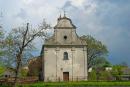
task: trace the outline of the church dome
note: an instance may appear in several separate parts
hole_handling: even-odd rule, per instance
[[[63,17],[59,17],[56,25],[54,28],[55,29],[75,29],[77,27],[72,23],[71,19],[70,19],[65,16]]]

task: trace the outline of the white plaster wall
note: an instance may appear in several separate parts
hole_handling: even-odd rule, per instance
[[[46,48],[46,50],[44,54],[44,62],[45,60],[44,69],[45,81],[59,81],[57,80],[63,81],[63,72],[69,72],[69,80],[77,80],[78,77],[78,80],[83,80],[83,79],[87,80],[87,53],[85,49],[87,48],[83,48],[83,47],[81,48],[73,48],[73,51],[72,48]],[[68,56],[69,60],[63,60],[64,55],[63,57],[64,52],[68,52]]]
[[[56,75],[56,53],[54,49],[55,48],[50,48],[45,51],[44,52],[44,80],[47,81],[55,81]]]
[[[55,37],[56,35],[55,39],[56,37],[56,42],[58,42],[62,44],[69,44],[77,40],[78,39],[76,34],[76,30],[74,29],[56,29],[55,32]],[[67,36],[67,39],[65,40],[64,41],[64,36]]]

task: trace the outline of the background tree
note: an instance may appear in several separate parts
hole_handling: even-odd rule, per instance
[[[30,27],[29,28],[29,23],[27,23],[26,27],[21,27],[13,29],[12,30],[10,34],[12,39],[11,38],[11,43],[14,47],[15,49],[13,53],[14,57],[15,55],[16,67],[16,74],[15,76],[14,87],[16,84],[19,72],[20,67],[22,64],[23,58],[24,58],[23,56],[26,51],[26,50],[31,49],[33,45],[32,43],[34,40],[35,39],[38,37],[42,37],[46,38],[47,36],[47,34],[45,32],[46,29],[50,28],[50,25],[45,22],[43,22],[42,25],[35,29],[34,29]]]
[[[29,60],[29,62],[28,66],[29,70],[28,75],[31,76],[39,76],[39,72],[41,72],[42,67],[41,63],[42,64],[41,56],[39,56],[34,58],[33,58]]]
[[[126,63],[124,66],[124,62],[123,64],[113,65],[112,70],[112,72],[111,72],[114,77],[116,77],[116,80],[121,80],[121,76],[124,75],[129,75],[130,73],[129,67],[127,65],[126,67]]]
[[[15,68],[16,64],[16,55],[19,49],[18,48],[18,44],[22,44],[21,43],[18,39],[19,38],[15,39],[14,32],[14,30],[10,31],[12,32],[9,32],[5,39],[5,43],[7,44],[4,44],[4,49],[5,53],[4,56],[4,60],[3,61],[5,66],[8,67]],[[24,50],[22,57],[23,57],[21,63],[22,61],[22,65],[25,65],[26,64],[28,59],[32,57],[32,54],[31,53],[35,48],[33,44],[32,43],[30,49],[29,47],[25,49]]]
[[[102,42],[97,40],[91,36],[89,35],[85,36],[82,36],[81,38],[86,40],[88,47],[87,45],[88,49],[87,47],[88,55],[88,69],[92,67],[100,67],[108,64],[109,65],[110,64],[106,59],[108,52],[107,47],[103,44],[102,43]]]
[[[99,80],[105,81],[109,81],[113,79],[112,75],[110,71],[100,71],[99,76]]]
[[[112,74],[115,78],[116,76],[116,80],[121,80],[121,76],[123,73],[122,69],[125,68],[123,66],[119,65],[114,65],[112,70]]]
[[[4,53],[5,52],[1,49],[3,49],[3,45],[4,35],[3,27],[1,22],[2,16],[2,11],[0,14],[0,59],[1,61],[1,57]]]
[[[5,55],[4,46],[4,37],[5,37],[2,25],[0,25],[0,66],[3,65],[4,65],[3,60],[3,56]]]

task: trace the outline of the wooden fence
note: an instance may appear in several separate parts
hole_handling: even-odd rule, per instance
[[[21,77],[23,78],[19,78],[18,77],[17,82],[21,84],[26,83],[33,83],[38,82],[38,77]],[[12,85],[14,83],[14,79],[16,78],[2,78],[4,79],[0,79],[0,85],[7,84],[5,85],[9,84],[7,85]]]

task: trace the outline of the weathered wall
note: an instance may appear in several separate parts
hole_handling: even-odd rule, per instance
[[[44,56],[44,74],[45,78],[43,79],[46,81],[57,81],[59,80],[63,81],[63,72],[69,72],[69,80],[76,80],[85,79],[86,81],[87,77],[87,55],[86,48],[80,47],[75,47],[77,48],[73,47],[67,48],[61,47],[63,48],[58,47],[56,48],[43,48],[45,49]],[[63,54],[64,52],[68,52],[69,60],[63,60]]]
[[[78,40],[78,38],[76,34],[76,30],[74,29],[55,29],[55,33],[53,34],[55,34],[56,42],[58,42],[62,44],[70,44],[74,42],[77,42]],[[67,39],[65,41],[64,36],[67,36]]]

